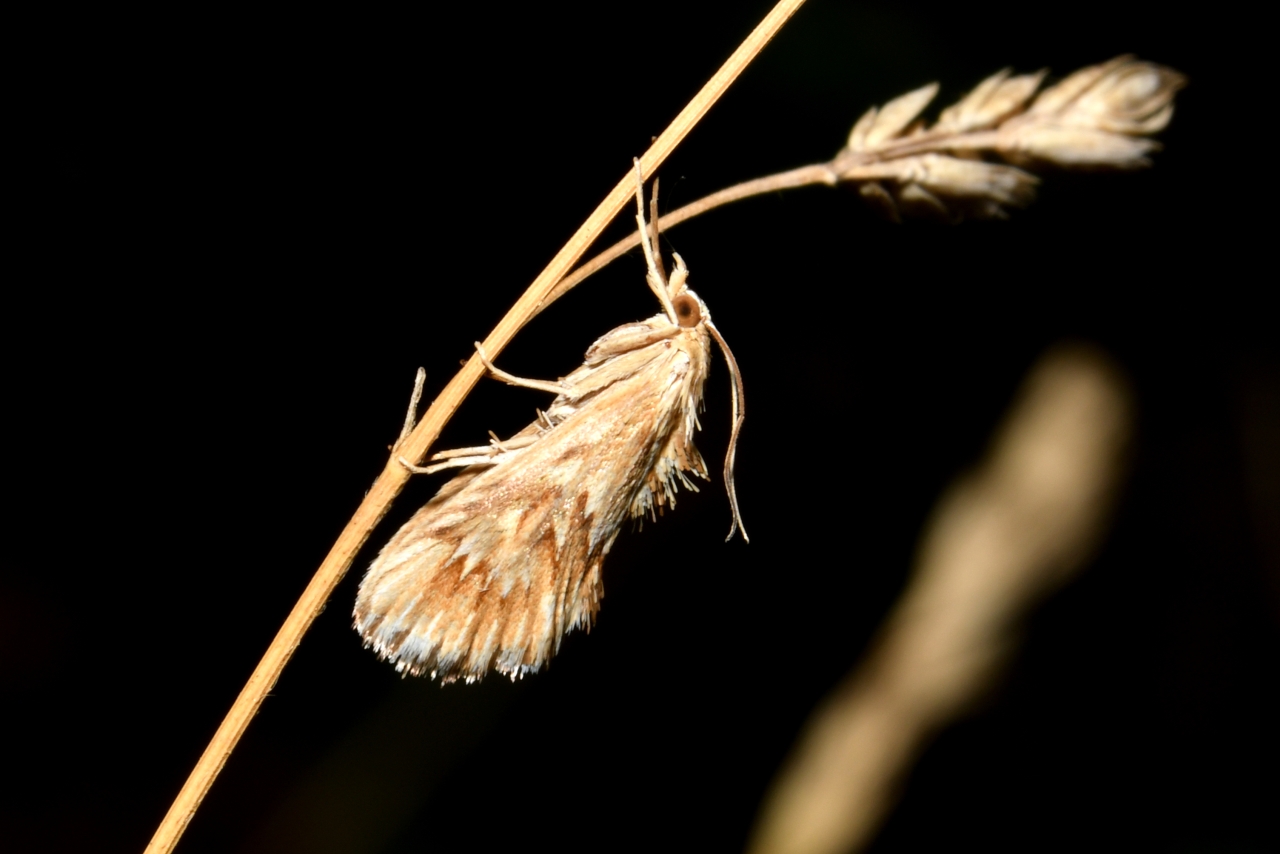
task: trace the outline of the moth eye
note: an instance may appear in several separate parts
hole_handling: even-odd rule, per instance
[[[697,300],[687,294],[682,294],[674,300],[673,306],[679,325],[686,328],[696,326],[701,320],[701,312]]]

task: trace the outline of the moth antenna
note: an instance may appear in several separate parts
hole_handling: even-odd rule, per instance
[[[636,174],[637,188],[636,200],[637,204],[637,224],[641,237],[641,244],[647,264],[646,281],[657,297],[672,324],[678,325],[679,321],[673,306],[665,278],[655,260],[654,248],[645,218],[643,194],[643,179],[639,159],[635,157],[634,161]]]
[[[726,358],[732,381],[732,413],[733,423],[724,468],[724,477],[727,491],[730,499],[733,519],[725,542],[731,539],[736,529],[741,531],[744,541],[749,542],[749,538],[741,518],[733,477],[733,471],[737,444],[742,424],[745,418],[745,399],[743,385],[736,360],[726,342],[709,318],[704,316],[703,322],[716,341]]]
[[[660,234],[660,219],[658,206],[659,192],[659,178],[655,176],[652,186],[649,207],[649,219],[650,239],[654,248],[654,258],[659,272],[666,280],[666,271],[661,249]],[[668,279],[669,294],[673,299],[676,293],[671,287],[671,283]]]

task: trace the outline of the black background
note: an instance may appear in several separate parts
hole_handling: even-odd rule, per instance
[[[664,211],[737,181],[831,157],[865,108],[937,79],[945,106],[997,68],[1070,70],[1130,51],[1191,76],[1154,168],[1138,174],[1048,175],[1036,204],[1004,223],[894,226],[877,220],[851,191],[812,188],[741,202],[666,234],[740,361],[751,411],[738,455],[739,495],[753,542],[721,542],[730,517],[719,479],[643,532],[623,531],[605,569],[606,602],[592,633],[571,635],[548,671],[514,684],[497,676],[472,687],[402,679],[361,646],[348,617],[366,552],[308,635],[188,830],[179,852],[329,852],[536,849],[740,851],[759,800],[810,709],[855,661],[903,585],[919,531],[941,488],[976,460],[1027,367],[1056,340],[1092,341],[1115,357],[1132,382],[1141,415],[1130,480],[1097,561],[1028,621],[1024,644],[1000,690],[932,743],[872,850],[1115,848],[1178,851],[1265,851],[1275,842],[1280,596],[1280,361],[1262,293],[1275,290],[1262,99],[1242,37],[1256,25],[1221,8],[1174,19],[1152,5],[925,7],[813,2],[795,18],[660,171]],[[9,739],[0,826],[5,851],[139,851],[302,588],[386,459],[419,364],[433,395],[589,212],[764,13],[768,5],[649,2],[428,12],[166,13],[48,20],[32,26],[9,125],[18,143],[5,343],[10,451],[8,539],[0,585],[0,664]],[[528,325],[498,362],[514,374],[552,378],[571,371],[595,336],[655,310],[632,253]],[[484,381],[445,431],[442,448],[520,429],[546,395]],[[729,432],[727,372],[715,364],[699,445],[716,470]],[[415,480],[374,537],[376,548],[441,482]]]

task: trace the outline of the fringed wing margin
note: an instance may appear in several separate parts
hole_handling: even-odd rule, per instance
[[[444,683],[460,678],[473,682],[492,668],[513,678],[540,669],[558,649],[562,635],[575,628],[590,626],[602,598],[601,564],[616,531],[601,540],[585,509],[587,495],[542,490],[543,500],[535,504],[502,502],[484,482],[485,476],[503,475],[492,468],[477,475],[467,470],[454,480],[467,480],[474,488],[451,489],[452,481],[411,519],[383,549],[362,581],[355,609],[356,628],[374,650],[404,674],[439,676]],[[505,483],[498,490],[522,494],[519,484]]]
[[[692,488],[684,471],[706,477],[705,466],[691,439],[707,363],[706,341],[685,342],[659,330],[650,344],[626,339],[627,346],[579,369],[561,382],[573,390],[555,401],[545,416],[551,426],[533,445],[509,452],[495,465],[466,469],[451,481],[398,532],[375,559],[360,586],[355,612],[356,627],[367,644],[404,674],[439,676],[444,681],[479,679],[491,668],[514,678],[539,669],[557,652],[562,635],[575,628],[590,626],[602,598],[601,565],[625,517],[673,503],[676,480]],[[618,329],[612,335],[642,336],[644,323]]]

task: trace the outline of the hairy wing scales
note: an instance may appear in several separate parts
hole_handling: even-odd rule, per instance
[[[690,437],[709,357],[704,340],[680,346],[665,332],[640,349],[613,354],[595,367],[585,366],[562,380],[569,390],[554,402],[543,418],[516,435],[539,434],[534,444],[501,454],[494,465],[462,470],[388,542],[362,581],[356,607],[356,626],[369,645],[405,673],[441,675],[443,681],[480,678],[491,668],[513,676],[539,669],[558,650],[563,634],[575,628],[589,628],[602,598],[601,566],[624,517],[635,512],[640,491],[650,493],[661,505],[684,469],[705,477],[705,468]]]

